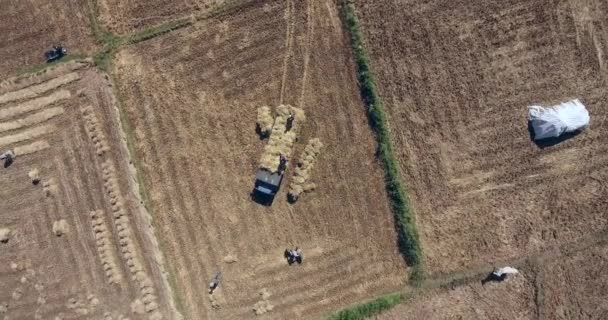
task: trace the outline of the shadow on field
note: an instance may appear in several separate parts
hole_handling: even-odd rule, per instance
[[[262,141],[270,137],[268,133],[263,133],[261,130],[260,126],[257,123],[255,126],[255,131],[258,136],[260,141]]]
[[[269,207],[272,205],[274,199],[272,198],[264,197],[260,197],[255,191],[251,191],[253,192],[250,192],[250,199],[254,202],[261,205]]]
[[[535,136],[534,130],[531,121],[528,121],[528,129],[530,138],[538,147],[542,149],[553,146],[570,139],[575,137],[580,134],[584,130],[577,130],[573,132],[568,132],[561,135],[559,137],[542,139],[540,140],[534,140]]]

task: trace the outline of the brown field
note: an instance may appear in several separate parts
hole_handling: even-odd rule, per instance
[[[357,1],[357,7],[379,88],[389,114],[389,123],[401,169],[411,196],[428,268],[433,273],[443,273],[521,256],[533,255],[541,250],[605,230],[608,225],[606,181],[608,174],[606,111],[608,111],[604,52],[608,45],[607,30],[608,5],[603,1],[556,0],[548,1]],[[527,106],[536,103],[550,104],[575,97],[581,98],[591,113],[591,126],[584,133],[553,146],[541,148],[531,141],[527,126]]]
[[[181,18],[199,15],[215,8],[223,4],[227,0],[180,0],[176,1],[150,0],[144,1],[140,0],[132,1],[110,0],[98,0],[99,12],[99,16],[104,25],[114,32],[121,33],[140,31],[147,27],[151,27],[162,23]]]
[[[246,319],[254,317],[253,307],[263,299],[259,292],[265,289],[271,295],[266,299],[274,308],[259,319],[313,318],[370,296],[394,291],[402,287],[407,277],[405,265],[397,251],[394,224],[384,187],[382,171],[374,156],[375,144],[356,85],[349,47],[335,5],[329,2],[305,1],[258,1],[217,17],[124,49],[117,55],[114,72],[135,141],[135,147],[159,237],[186,319]],[[282,102],[304,109],[307,119],[301,128],[294,155],[300,155],[309,139],[317,137],[325,144],[309,179],[318,186],[313,193],[304,193],[296,204],[286,202],[288,184],[294,171],[295,159],[290,162],[282,189],[271,207],[260,206],[250,199],[254,176],[265,143],[255,133],[257,107],[268,105],[274,108]],[[305,256],[303,265],[289,267],[283,257],[283,249],[296,246],[302,248]],[[207,293],[208,283],[217,269],[222,271],[222,281],[211,302]]]
[[[487,283],[483,285],[478,281],[453,288],[433,289],[417,295],[406,302],[376,317],[375,320],[407,320],[430,319],[435,320],[446,319],[490,319],[495,320],[538,319],[535,301],[536,289],[534,285],[534,278],[527,275],[520,275],[501,283]]]
[[[8,242],[0,244],[2,259],[0,266],[0,315],[5,319],[126,319],[175,319],[168,285],[163,279],[160,255],[146,213],[140,204],[135,184],[109,83],[104,76],[90,67],[90,62],[70,62],[36,76],[25,76],[0,83],[0,151],[14,150],[17,159],[9,166],[0,168],[0,227],[12,230]],[[139,305],[133,314],[131,304],[137,300]],[[31,178],[37,175],[41,181],[34,185]]]
[[[92,56],[103,46],[94,42],[90,14],[97,12],[101,26],[124,37],[108,37],[106,45],[118,51],[101,53],[111,59],[109,75],[95,68],[91,59],[62,63],[37,73],[0,80],[0,154],[11,149],[16,155],[15,162],[0,169],[0,319],[317,319],[337,309],[387,293],[404,292],[409,299],[376,319],[604,319],[608,313],[608,248],[606,241],[608,226],[608,148],[605,52],[608,47],[608,2],[597,0],[450,0],[412,0],[354,1],[380,94],[384,102],[392,141],[420,233],[428,277],[420,289],[407,286],[408,269],[397,248],[395,226],[385,188],[384,173],[376,158],[376,143],[359,93],[350,43],[339,16],[339,1],[291,0],[68,1],[28,0],[11,2],[0,0],[1,76],[7,78],[43,62],[43,52],[59,42],[73,54]],[[527,126],[527,105],[559,102],[579,97],[591,112],[591,127],[582,133],[552,146],[540,146],[531,141]],[[278,150],[290,157],[282,188],[271,207],[251,200],[255,172],[262,165],[276,168]],[[270,146],[255,132],[259,106],[269,106],[276,117],[278,105],[291,105],[298,113],[294,130],[284,132],[286,113],[275,123]],[[501,265],[515,265],[522,273],[502,283],[480,284],[479,274]],[[130,35],[177,19],[190,19],[189,26],[150,38]],[[304,264],[289,266],[283,255],[285,248],[302,247]],[[222,272],[221,285],[211,296],[207,286],[217,270]],[[299,197],[295,203],[288,202],[289,185]],[[320,151],[306,145],[318,138]]]
[[[608,267],[608,244],[604,241],[590,246],[583,246],[574,250],[561,252],[562,256],[557,258],[551,256],[541,261],[542,267],[539,275],[542,285],[539,297],[541,314],[539,318],[564,320],[569,319],[605,319],[608,314],[608,275],[605,271]]]
[[[597,242],[589,244],[581,243],[565,248],[556,249],[519,267],[520,274],[501,283],[488,282],[484,285],[477,279],[465,285],[452,288],[432,289],[415,296],[406,302],[376,317],[379,320],[431,319],[555,319],[571,320],[584,319],[605,319],[608,312],[608,276],[605,271],[608,266],[608,247],[605,241]]]
[[[22,0],[18,1],[0,0],[0,58],[0,77],[5,77],[29,66],[45,63],[44,52],[50,49],[53,45],[60,44],[66,47],[70,54],[88,54],[95,50],[95,45],[89,24],[89,1],[63,0]]]

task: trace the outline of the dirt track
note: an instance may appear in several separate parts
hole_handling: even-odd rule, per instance
[[[336,7],[332,3],[313,1],[268,1],[242,6],[239,10],[128,48],[118,54],[115,72],[136,140],[136,148],[153,212],[186,318],[246,319],[254,317],[253,306],[261,299],[259,292],[266,287],[275,310],[262,315],[260,319],[312,318],[369,296],[389,292],[402,286],[407,276],[403,261],[397,252],[394,225],[382,180],[383,174],[374,156],[375,145],[355,83],[352,62]],[[285,102],[304,109],[307,118],[295,147],[298,156],[310,138],[318,137],[325,145],[312,173],[312,181],[318,185],[317,191],[304,195],[294,206],[286,203],[286,193],[295,160],[291,162],[283,188],[270,209],[250,201],[254,175],[264,144],[255,133],[256,109],[263,105],[275,106]],[[206,293],[208,282],[218,268],[223,272],[223,281],[214,296],[220,308],[214,311]],[[303,266],[288,266],[282,255],[285,247],[301,246],[305,258]],[[223,262],[230,256],[238,258],[234,263]]]
[[[53,45],[61,44],[69,50],[69,54],[89,54],[96,48],[89,24],[89,10],[88,1],[60,0],[22,0],[18,1],[2,0],[0,4],[0,77],[7,77],[22,69],[45,62],[44,51],[51,49]]]
[[[433,1],[425,3],[414,1],[358,2],[358,9],[379,88],[389,113],[389,122],[404,179],[408,185],[429,268],[432,273],[441,273],[526,255],[606,229],[608,225],[606,180],[608,173],[606,118],[605,62],[607,5],[598,1],[573,1],[533,1]],[[590,129],[571,139],[547,148],[540,148],[531,141],[527,127],[527,106],[536,103],[551,104],[575,97],[581,98],[588,108],[592,118]]]
[[[0,214],[1,228],[9,228],[12,234],[6,243],[0,243],[3,261],[0,265],[0,303],[2,316],[8,319],[53,319],[57,316],[66,319],[100,318],[109,319],[158,319],[162,314],[167,319],[176,319],[169,306],[170,293],[162,279],[148,222],[138,200],[132,174],[128,166],[128,157],[120,129],[109,82],[86,62],[64,64],[39,76],[14,79],[0,85],[0,127],[7,128],[0,133],[0,150],[14,150],[17,159],[9,166],[0,168]],[[131,303],[137,299],[142,300],[143,314],[132,314]],[[109,165],[115,170],[106,175],[102,168]],[[39,184],[32,184],[31,176],[40,178]],[[96,220],[90,215],[96,210]]]

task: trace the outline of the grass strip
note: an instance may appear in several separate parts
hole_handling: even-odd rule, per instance
[[[386,295],[367,302],[343,309],[329,316],[326,320],[354,320],[365,319],[378,314],[389,309],[398,304],[402,303],[406,297],[401,293],[395,293]]]
[[[387,123],[387,118],[382,101],[378,94],[376,85],[370,65],[369,59],[365,50],[363,38],[353,5],[347,1],[343,1],[341,8],[343,22],[350,35],[351,45],[356,64],[357,78],[362,99],[367,108],[370,125],[374,131],[378,144],[378,157],[384,167],[386,187],[395,217],[399,248],[408,263],[413,269],[410,278],[411,283],[417,286],[421,284],[424,278],[423,255],[418,232],[416,228],[414,216],[410,207],[404,184],[401,182],[397,162],[394,155]]]

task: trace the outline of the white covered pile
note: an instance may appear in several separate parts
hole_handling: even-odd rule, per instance
[[[577,99],[546,108],[541,106],[529,106],[529,120],[534,131],[534,140],[540,140],[548,138],[555,138],[567,132],[572,132],[586,128],[589,124],[590,119],[589,114],[584,105]]]

